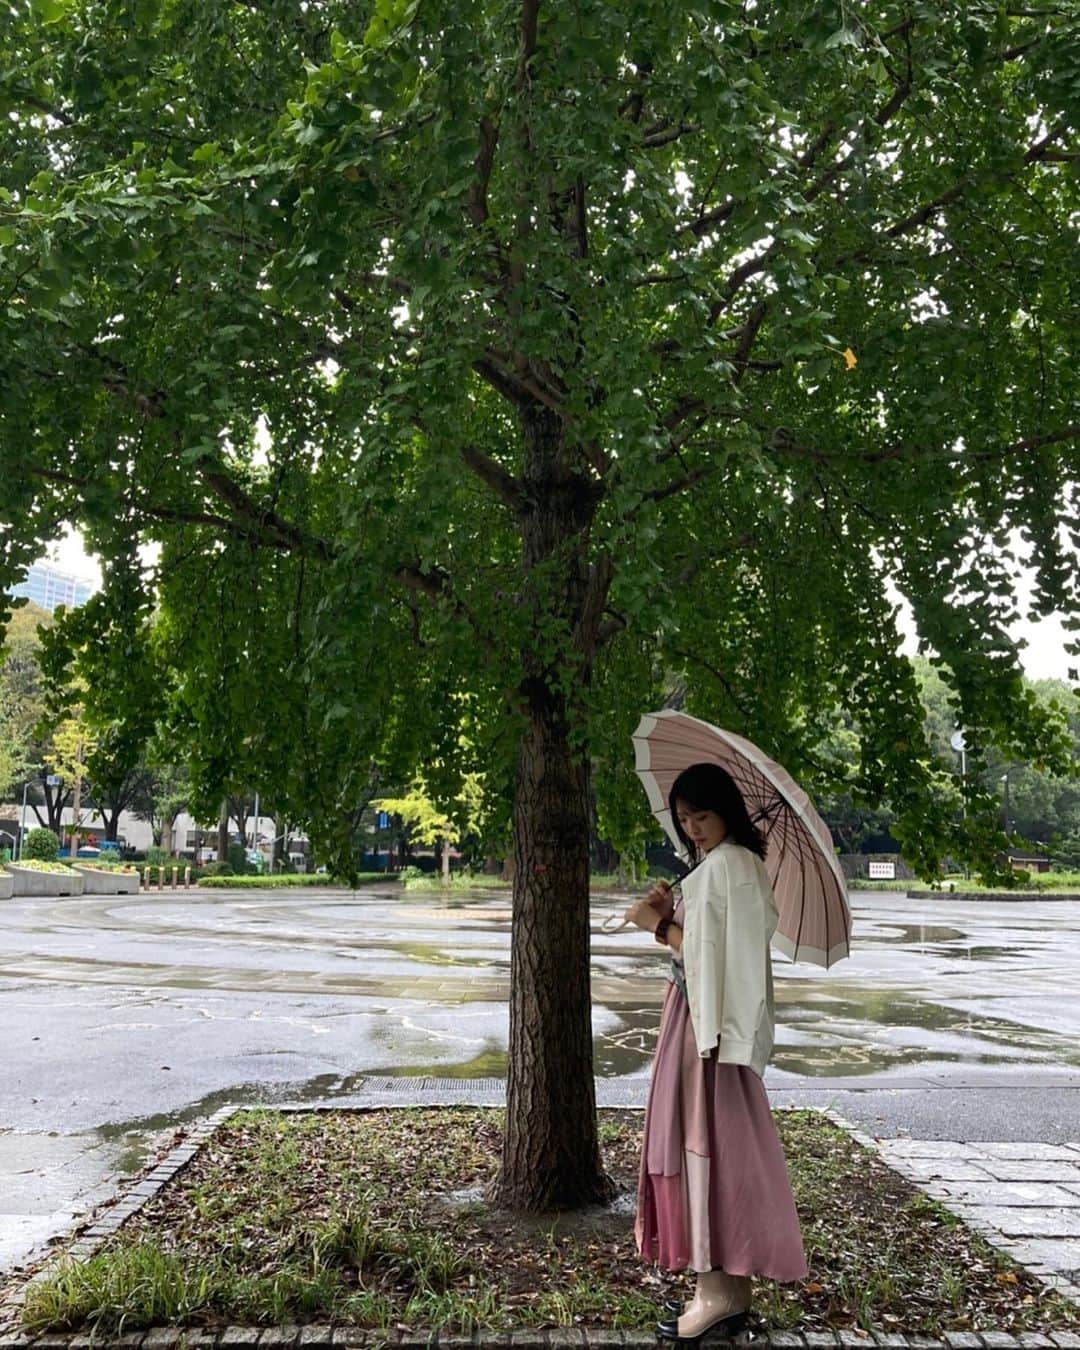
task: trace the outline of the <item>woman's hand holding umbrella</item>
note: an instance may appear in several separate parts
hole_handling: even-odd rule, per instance
[[[624,921],[650,932],[654,932],[662,919],[670,919],[674,911],[675,902],[672,888],[665,881],[659,881],[651,889],[646,896],[628,907],[624,914]]]

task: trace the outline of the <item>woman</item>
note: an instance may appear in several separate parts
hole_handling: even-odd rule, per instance
[[[670,950],[671,979],[662,1014],[646,1114],[635,1233],[641,1256],[676,1272],[690,1267],[698,1274],[693,1298],[680,1313],[675,1305],[657,1327],[661,1335],[680,1344],[692,1344],[713,1329],[732,1335],[746,1324],[753,1275],[791,1282],[806,1277],[806,1265],[795,1206],[781,1147],[761,1078],[773,1047],[773,996],[769,945],[778,918],[764,863],[765,845],[731,776],[717,764],[701,763],[684,770],[673,786],[668,801],[679,838],[694,867],[681,884],[681,901],[664,882],[627,910],[625,917]]]

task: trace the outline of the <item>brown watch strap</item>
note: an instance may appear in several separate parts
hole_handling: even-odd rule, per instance
[[[673,921],[669,916],[660,920],[654,932],[655,940],[662,945],[667,945],[667,933]]]

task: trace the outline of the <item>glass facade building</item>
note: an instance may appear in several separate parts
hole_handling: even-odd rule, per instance
[[[30,566],[24,581],[13,586],[10,592],[13,596],[23,597],[52,613],[61,604],[71,609],[85,603],[97,588],[93,582],[45,563],[35,563]]]

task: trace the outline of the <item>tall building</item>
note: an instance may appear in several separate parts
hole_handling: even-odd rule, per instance
[[[47,563],[31,564],[24,581],[13,586],[10,593],[16,597],[24,597],[52,613],[60,604],[72,608],[85,603],[96,589],[95,583]]]

